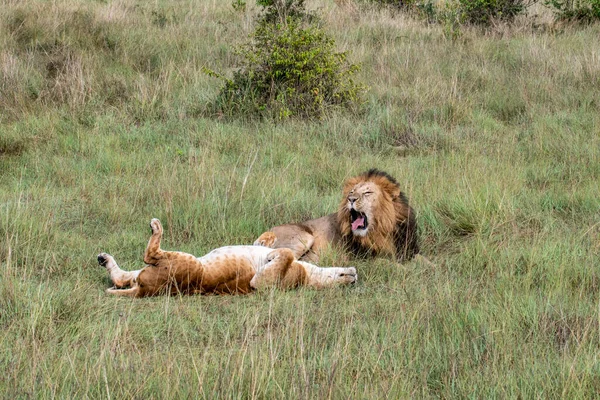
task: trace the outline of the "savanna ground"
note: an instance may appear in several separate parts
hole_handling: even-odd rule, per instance
[[[176,398],[455,397],[588,398],[600,392],[600,274],[598,259],[600,247],[600,26],[540,26],[526,21],[485,31],[465,27],[457,37],[438,26],[372,9],[352,15],[328,1],[312,2],[338,46],[363,67],[357,78],[370,86],[364,111],[360,116],[339,112],[319,121],[256,122],[224,120],[203,111],[223,83],[203,73],[203,68],[230,72],[237,62],[230,45],[243,42],[251,30],[256,9],[251,2],[244,12],[234,10],[229,1],[144,1],[64,2],[1,1],[0,19],[0,396],[6,398]],[[388,259],[355,262],[360,280],[356,287],[323,291],[274,291],[242,296],[170,297],[131,300],[106,296],[109,279],[95,261],[100,250],[112,253],[126,270],[139,268],[152,217],[159,217],[165,226],[164,247],[200,254],[224,244],[248,244],[270,225],[324,215],[336,208],[343,179],[375,166],[398,178],[419,213],[423,251],[437,266],[411,262],[399,266]],[[322,264],[334,264],[340,257],[332,252]]]

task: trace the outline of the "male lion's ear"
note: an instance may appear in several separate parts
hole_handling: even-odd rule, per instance
[[[382,177],[378,177],[374,182],[385,192],[394,200],[397,200],[401,195],[401,191],[399,186],[394,182],[392,182],[384,176]]]

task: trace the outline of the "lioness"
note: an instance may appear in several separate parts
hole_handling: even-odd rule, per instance
[[[372,256],[383,254],[392,256],[400,261],[412,259],[419,251],[417,228],[414,210],[409,206],[407,198],[401,190],[397,181],[385,172],[376,169],[372,169],[360,175],[349,179],[344,184],[341,202],[336,213],[300,223],[277,226],[259,236],[254,244],[275,248],[290,248],[297,259],[318,262],[320,253],[328,245],[340,246],[355,255]]]
[[[357,276],[355,268],[322,268],[304,261],[298,261],[289,249],[273,249],[261,246],[231,246],[218,248],[199,258],[187,253],[161,250],[160,245],[163,229],[158,219],[151,219],[152,234],[145,251],[143,260],[148,265],[141,270],[131,271],[122,271],[111,255],[104,253],[98,255],[98,263],[106,268],[116,288],[107,289],[107,293],[124,296],[139,297],[150,296],[162,294],[247,293],[254,289],[273,286],[285,289],[303,286],[322,288],[342,284],[350,284],[356,282]]]

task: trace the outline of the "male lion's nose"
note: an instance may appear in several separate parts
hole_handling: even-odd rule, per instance
[[[348,198],[347,198],[350,203],[353,204],[357,199],[357,197],[353,196],[348,196]]]

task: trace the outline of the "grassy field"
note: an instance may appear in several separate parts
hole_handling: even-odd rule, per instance
[[[256,9],[251,2],[245,11],[234,11],[229,1],[4,1],[0,5],[0,398],[393,398],[404,397],[591,398],[600,392],[600,38],[600,25],[541,29],[525,21],[512,27],[500,26],[488,32],[467,28],[449,38],[445,28],[371,9],[352,16],[329,1],[311,2],[341,50],[349,50],[352,62],[363,64],[358,78],[370,87],[362,115],[335,114],[321,121],[256,122],[228,121],[205,115],[205,106],[218,92],[221,82],[202,73],[203,68],[229,72],[237,65],[231,46],[250,35]],[[110,252],[125,269],[139,269],[152,217],[160,218],[165,227],[164,247],[200,254],[220,245],[249,243],[271,225],[325,215],[336,208],[343,180],[374,166],[398,178],[419,214],[423,253],[436,264],[434,268],[414,261],[400,266],[386,258],[356,262],[360,282],[350,289],[275,291],[242,296],[167,297],[131,300],[104,295],[110,280],[96,262],[98,252]],[[334,264],[340,255],[329,254],[323,265]]]

